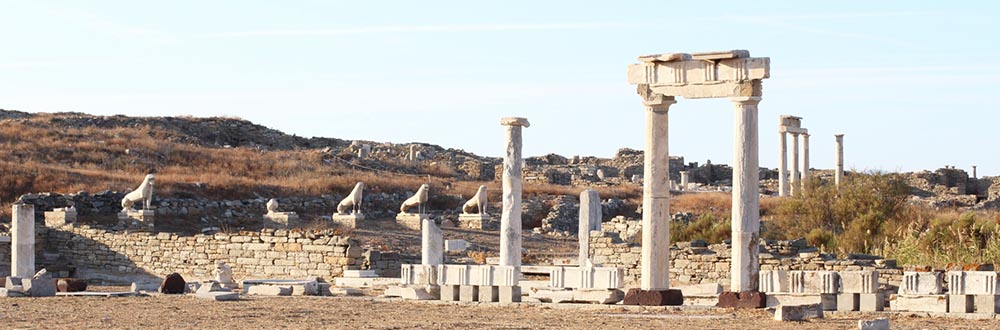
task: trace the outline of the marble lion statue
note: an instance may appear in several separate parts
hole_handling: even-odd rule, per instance
[[[125,195],[121,203],[123,210],[134,209],[133,206],[136,202],[142,201],[144,206],[148,208],[150,206],[153,190],[155,183],[155,174],[147,174],[138,188]]]
[[[403,213],[410,213],[409,210],[414,207],[421,207],[428,201],[429,191],[429,184],[422,184],[415,194],[411,197],[405,200],[401,206],[399,210]]]
[[[277,200],[272,198],[266,204],[266,208],[268,212],[268,214],[276,212],[278,212],[279,202],[278,204]]]
[[[487,196],[487,188],[485,185],[481,185],[478,189],[475,195],[464,204],[461,211],[465,214],[469,214],[476,210],[480,214],[486,214],[487,207],[488,203]]]
[[[349,209],[351,210],[351,214],[359,213],[360,211],[362,200],[362,193],[365,186],[363,182],[358,182],[353,189],[350,194],[346,197],[338,204],[337,209],[337,214],[346,214],[345,212]]]

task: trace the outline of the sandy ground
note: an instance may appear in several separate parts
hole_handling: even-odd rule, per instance
[[[0,298],[0,328],[9,329],[328,329],[736,329],[857,329],[857,319],[880,317],[872,314],[836,314],[824,319],[798,323],[784,323],[772,320],[769,314],[764,310],[682,309],[677,308],[649,310],[589,305],[549,305],[528,304],[503,306],[393,300],[359,297],[252,297],[232,302],[218,302],[201,300],[189,295],[105,298],[83,297],[27,298]],[[892,316],[892,329],[975,329],[1000,328],[1000,320],[975,320]]]

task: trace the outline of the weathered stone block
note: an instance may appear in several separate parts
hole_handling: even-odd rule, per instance
[[[522,295],[520,286],[498,286],[499,292],[499,303],[506,303],[521,302]]]
[[[683,293],[679,290],[674,289],[662,290],[645,290],[633,288],[626,293],[622,304],[629,305],[654,306],[676,306],[683,305],[684,300]]]
[[[973,300],[974,312],[981,314],[1000,314],[1000,295],[973,295]]]
[[[879,292],[877,293],[865,293],[859,294],[859,310],[868,312],[873,311],[883,311],[885,306],[885,297],[884,293]]]
[[[878,272],[879,271],[872,270],[868,271],[843,271],[839,272],[840,286],[840,292],[847,293],[876,293],[879,287]]]
[[[445,301],[460,301],[460,290],[458,285],[440,285],[440,300]]]
[[[473,285],[459,285],[459,301],[468,302],[478,301],[479,295],[479,291],[480,287]]]
[[[859,330],[890,330],[890,322],[888,318],[880,318],[873,320],[858,320],[858,326]]]
[[[948,295],[948,310],[952,313],[971,313],[974,311],[974,307],[973,296],[969,295]]]
[[[775,293],[788,292],[788,271],[784,270],[769,270],[759,272],[759,286],[761,292],[770,293]]]
[[[948,313],[948,295],[920,295],[898,294],[892,296],[890,300],[890,306],[893,311],[930,312],[943,313]]]
[[[775,310],[774,319],[778,321],[801,321],[812,318],[823,318],[823,308],[818,304],[812,304],[810,305],[783,305],[777,306]]]
[[[943,274],[940,272],[916,272],[908,271],[903,273],[903,281],[902,281],[899,289],[899,293],[905,295],[940,295],[943,291],[942,283],[943,281]]]
[[[835,294],[839,292],[838,286],[839,282],[837,272],[827,271],[791,271],[789,274],[790,287],[789,291],[793,293],[808,293]]]
[[[478,300],[476,301],[483,302],[499,302],[499,287],[495,286],[478,286]]]
[[[856,293],[842,293],[837,295],[837,311],[858,311],[860,308],[860,294]]]

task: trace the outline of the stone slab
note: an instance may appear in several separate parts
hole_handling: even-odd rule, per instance
[[[475,285],[459,285],[459,301],[467,302],[471,302],[478,301],[479,297],[479,291],[480,287]]]
[[[124,297],[135,296],[137,292],[57,292],[56,296],[84,297]]]
[[[466,250],[469,244],[466,240],[457,239],[459,240],[444,240],[444,246],[445,252],[461,252]]]
[[[811,304],[809,305],[782,305],[775,307],[774,320],[781,321],[801,321],[813,318],[823,318],[823,309],[821,305],[817,304]]]
[[[363,288],[377,288],[386,287],[394,285],[399,285],[401,281],[401,278],[384,277],[366,278],[356,278],[336,277],[334,280],[334,285],[338,287]]]
[[[440,285],[440,300],[445,301],[460,301],[460,295],[459,297],[460,291],[458,285]]]
[[[49,297],[56,296],[56,291],[55,281],[50,276],[46,275],[38,278],[25,278],[21,281],[24,292],[29,296],[34,297]]]
[[[292,289],[290,286],[268,285],[254,285],[249,287],[244,287],[244,292],[249,295],[274,296],[292,296]]]
[[[210,291],[208,292],[199,292],[195,294],[195,297],[200,299],[218,301],[234,301],[239,300],[239,294],[234,292],[214,291]]]
[[[678,286],[673,288],[682,291],[684,297],[697,296],[717,296],[723,292],[723,289],[721,285],[717,283],[707,283],[705,284],[700,284],[684,286]]]
[[[373,270],[344,270],[341,277],[350,278],[375,278],[379,275]]]
[[[674,289],[660,290],[644,290],[636,288],[631,288],[626,294],[622,303],[626,305],[653,306],[678,306],[683,305],[684,301],[683,293],[679,290]]]
[[[482,302],[499,302],[499,287],[493,286],[478,286],[478,297],[477,301]]]
[[[522,298],[521,286],[498,286],[499,292],[499,303],[510,303],[521,302]]]
[[[937,313],[947,313],[949,305],[947,295],[918,295],[898,294],[890,297],[890,307],[892,311],[928,312]]]
[[[579,303],[602,304],[615,304],[623,300],[625,295],[622,290],[576,290],[557,288],[540,288],[528,295],[542,302],[559,303]]]
[[[365,294],[361,290],[354,288],[342,288],[332,287],[328,289],[331,296],[362,296]]]
[[[458,227],[462,228],[484,230],[496,230],[498,226],[498,222],[496,218],[486,214],[459,214]]]
[[[781,305],[796,305],[821,304],[825,310],[832,311],[837,309],[837,296],[834,294],[797,293],[769,293],[766,297],[766,307],[775,307]]]
[[[292,289],[292,295],[308,295],[313,296],[320,295],[319,284],[316,280],[291,280],[269,279],[247,279],[242,282],[242,287],[246,290],[251,287],[261,285],[265,285],[291,287]]]
[[[384,296],[389,297],[398,297],[409,300],[434,300],[438,298],[430,293],[424,288],[408,287],[396,286],[398,287],[391,287],[385,290]]]
[[[753,309],[766,307],[770,295],[762,292],[733,292],[723,292],[719,295],[717,307],[726,308]]]

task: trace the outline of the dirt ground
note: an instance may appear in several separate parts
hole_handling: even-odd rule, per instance
[[[0,298],[0,328],[9,329],[323,329],[738,329],[857,329],[857,319],[880,317],[872,314],[830,315],[826,319],[797,323],[784,323],[772,320],[769,314],[762,310],[688,309],[644,310],[588,305],[575,306],[526,304],[502,306],[392,300],[361,297],[251,297],[231,302],[205,301],[189,295],[106,298],[82,297],[26,298]],[[896,316],[891,319],[893,329],[975,329],[1000,328],[1000,320],[974,320]]]

